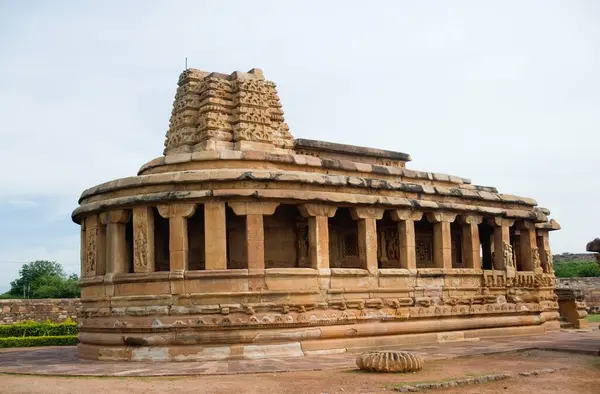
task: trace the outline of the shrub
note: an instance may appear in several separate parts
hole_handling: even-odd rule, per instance
[[[555,264],[554,267],[556,277],[564,278],[573,277],[600,277],[600,268],[595,261],[575,261],[564,262]]]
[[[61,336],[49,336],[27,337],[10,337],[0,338],[0,348],[21,347],[48,346],[63,346],[76,345],[78,341],[77,335],[65,335]]]
[[[0,325],[0,338],[13,337],[36,337],[59,336],[68,336],[77,335],[77,324],[68,319],[63,323],[59,323],[45,322],[41,323],[35,322],[20,323],[9,325]]]

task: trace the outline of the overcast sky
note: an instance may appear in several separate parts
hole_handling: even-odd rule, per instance
[[[496,186],[501,192],[536,198],[564,228],[551,234],[552,252],[583,252],[586,242],[600,235],[600,137],[600,2],[596,1],[256,1],[0,1],[0,291],[7,290],[22,263],[37,259],[59,260],[70,273],[79,271],[79,228],[69,218],[83,189],[105,181],[135,174],[142,164],[161,155],[178,76],[187,56],[189,67],[226,73],[258,67],[277,85],[291,133],[300,137],[376,147],[410,153],[413,159],[408,168],[449,173],[467,177],[477,184]]]

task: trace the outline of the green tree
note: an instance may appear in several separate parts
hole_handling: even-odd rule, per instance
[[[7,294],[14,297],[41,298],[68,298],[79,297],[79,291],[77,284],[78,279],[76,275],[67,276],[59,263],[49,261],[39,260],[22,265],[19,273],[19,277],[15,280],[11,282],[11,288]]]

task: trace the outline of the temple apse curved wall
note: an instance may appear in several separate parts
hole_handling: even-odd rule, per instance
[[[409,154],[293,138],[285,122],[274,83],[265,80],[260,70],[228,75],[187,69],[180,77],[163,156],[143,165],[137,176],[116,180],[84,190],[72,219],[81,226],[81,285],[83,305],[80,332],[79,357],[106,360],[208,360],[234,358],[287,357],[498,335],[543,333],[559,327],[548,233],[561,227],[534,200],[500,193],[495,188],[474,185],[466,178],[406,169]]]

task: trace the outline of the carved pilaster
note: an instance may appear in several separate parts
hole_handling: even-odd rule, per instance
[[[133,207],[133,254],[134,272],[138,273],[155,272],[154,235],[154,211],[151,207],[143,206],[143,207]]]
[[[85,219],[85,260],[82,272],[82,276],[90,276],[103,275],[106,271],[106,228],[99,219],[98,215],[91,215]]]

